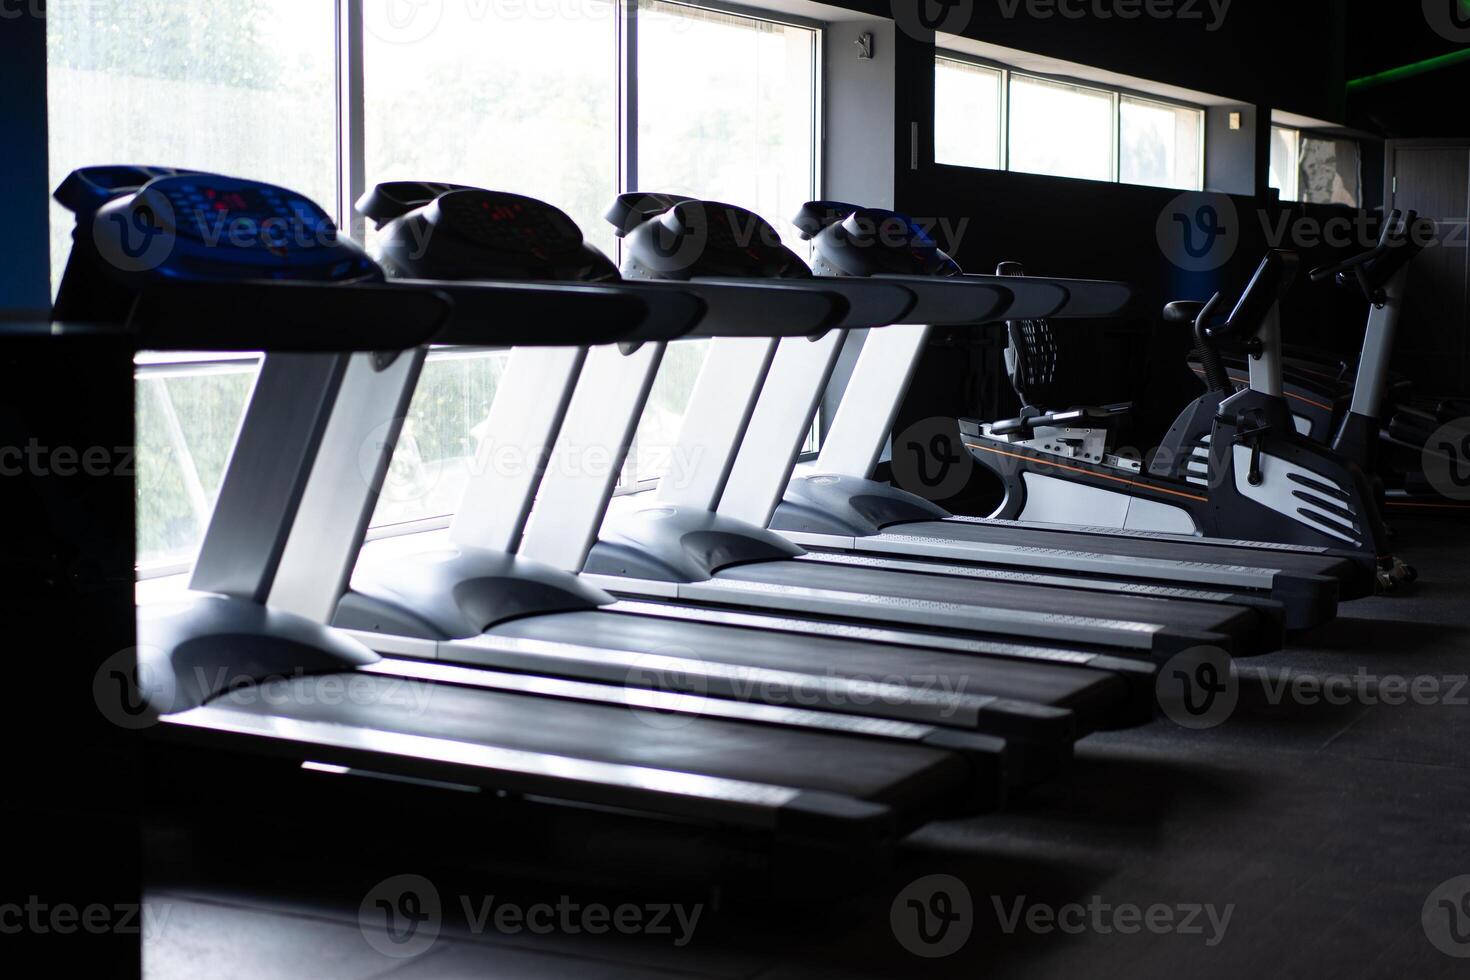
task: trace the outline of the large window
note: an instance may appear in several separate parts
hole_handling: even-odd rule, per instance
[[[936,62],[935,120],[936,160],[941,163],[979,168],[998,169],[1003,168],[1002,99],[1003,74],[999,70],[940,57]]]
[[[1114,155],[1114,96],[1109,92],[1023,75],[1013,75],[1009,89],[1009,168],[1017,171],[1106,181],[1113,179]]]
[[[1203,143],[1202,114],[1196,110],[1130,96],[1120,98],[1120,178],[1121,182],[1190,190],[1202,188],[1201,152]]]
[[[336,18],[332,2],[292,0],[89,0],[51,4],[47,14],[50,177],[53,189],[76,167],[98,164],[133,164],[192,167],[276,182],[307,194],[333,212],[337,198]],[[70,247],[71,216],[54,204],[51,236],[53,285],[58,283]]]
[[[802,204],[817,197],[817,120],[818,32],[810,28],[738,16],[660,0],[639,0],[637,28],[637,87],[636,178],[639,189],[684,194],[748,207],[766,219],[792,248],[805,248],[790,223]],[[668,472],[684,412],[709,348],[705,340],[670,345],[622,475],[625,487],[644,485]]]
[[[575,5],[539,0],[513,4],[444,3],[434,29],[398,36],[383,29],[364,33],[365,177],[368,188],[385,179],[425,179],[468,184],[529,195],[548,201],[570,214],[592,242],[613,255],[615,238],[602,216],[618,188],[618,103],[616,9],[612,0],[580,0]]]
[[[298,189],[336,214],[348,193],[388,179],[424,179],[474,184],[541,197],[569,212],[591,241],[618,259],[618,243],[601,215],[618,191],[657,190],[720,199],[756,210],[800,249],[789,221],[803,202],[818,196],[819,25],[790,23],[662,0],[519,0],[515,3],[365,4],[361,46],[338,43],[354,2],[322,0],[90,0],[53,4],[48,19],[52,186],[77,166],[118,162],[194,167],[267,180]],[[140,357],[138,384],[140,566],[160,572],[187,565],[198,548],[257,368],[258,357]],[[373,524],[381,529],[450,515],[468,476],[507,357],[503,352],[435,350],[425,368]],[[693,342],[670,347],[623,474],[623,489],[642,487],[662,475],[708,345]],[[71,217],[57,207],[52,226],[53,265],[58,281],[70,246]],[[349,59],[360,49],[360,77]],[[360,112],[362,131],[349,132]]]
[[[1298,130],[1285,127],[1273,126],[1271,132],[1270,162],[1269,179],[1270,186],[1279,190],[1281,199],[1285,201],[1299,201],[1298,160],[1301,134]]]
[[[75,167],[112,162],[191,167],[268,180],[302,191],[334,212],[337,196],[336,16],[332,4],[281,0],[93,0],[51,4],[47,15],[50,178],[53,188]],[[137,396],[138,552],[142,568],[189,561],[198,547],[256,370],[256,358],[206,359],[172,356],[140,359]],[[51,235],[53,285],[58,285],[70,247],[73,216],[53,204]]]
[[[816,147],[817,31],[799,27],[719,13],[660,0],[640,0],[637,33],[637,175],[638,189],[677,192],[739,205],[760,213],[794,247],[800,244],[790,220],[815,192],[817,160]]]
[[[935,156],[938,163],[1183,189],[1203,188],[1203,109],[1095,85],[1037,76],[951,54],[941,54],[935,63]]]
[[[1339,204],[1357,208],[1361,199],[1361,148],[1355,140],[1304,132],[1294,127],[1272,126],[1270,165],[1270,186],[1279,190],[1281,200],[1319,204]]]

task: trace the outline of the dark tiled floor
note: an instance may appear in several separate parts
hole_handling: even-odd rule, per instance
[[[705,977],[730,978],[952,976],[1426,977],[1470,975],[1470,959],[1452,959],[1429,942],[1420,916],[1433,889],[1470,869],[1470,690],[1459,679],[1470,673],[1470,529],[1423,524],[1400,527],[1400,550],[1419,564],[1424,582],[1413,595],[1350,603],[1337,623],[1297,642],[1286,652],[1239,664],[1240,705],[1224,726],[1189,732],[1166,722],[1088,740],[1069,781],[1032,794],[1003,814],[929,826],[909,839],[892,874],[869,894],[834,896],[830,906],[704,909],[687,946],[666,935],[513,934],[473,924],[488,897],[527,906],[561,897],[452,868],[428,869],[444,909],[440,934],[424,951],[398,947],[359,923],[358,908],[377,881],[405,870],[364,854],[323,854],[304,861],[301,848],[224,857],[177,830],[152,834],[147,971],[152,978]],[[973,912],[969,940],[948,958],[920,959],[899,943],[890,913],[896,897],[913,881],[937,873],[963,881]],[[1165,906],[1181,917],[1193,906],[1211,906],[1222,930],[1200,912],[1200,933],[1120,933],[1110,913],[1087,912],[1079,934],[1005,927],[1018,907]],[[1350,678],[1347,703],[1302,700],[1288,693],[1305,678]],[[1420,678],[1422,704],[1371,703],[1393,677]],[[392,834],[433,833],[399,823]],[[573,892],[566,897],[587,904],[598,896]]]

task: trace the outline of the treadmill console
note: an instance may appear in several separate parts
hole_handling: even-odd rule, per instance
[[[617,281],[617,267],[595,247],[585,241],[577,224],[561,210],[534,198],[454,184],[418,182],[381,183],[358,202],[358,209],[379,228],[374,254],[392,277],[451,280],[546,280],[596,282]]]
[[[964,275],[961,267],[935,243],[928,233],[910,218],[889,210],[855,207],[837,202],[819,201],[806,204],[794,220],[804,237],[814,243],[813,267],[818,275],[864,277],[891,275],[954,277]]]
[[[379,282],[383,274],[357,245],[340,237],[326,212],[305,196],[276,185],[197,171],[153,167],[109,166],[75,170],[55,192],[56,200],[75,214],[74,243],[56,304],[56,319],[119,319],[136,291],[153,281],[210,281],[285,280],[327,282]]]
[[[775,228],[755,213],[733,205],[655,194],[621,195],[608,216],[624,239],[626,251],[623,272],[627,278],[686,281],[697,278],[726,277],[809,279],[812,273],[800,257],[783,245]]]

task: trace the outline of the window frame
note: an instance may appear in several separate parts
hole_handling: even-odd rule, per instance
[[[1000,171],[1022,173],[1013,169],[1011,152],[1012,82],[1015,77],[1020,77],[1061,84],[1110,96],[1112,104],[1112,136],[1110,178],[1102,182],[1163,189],[1174,189],[1157,185],[1126,182],[1121,179],[1122,142],[1121,106],[1124,99],[1191,111],[1198,117],[1198,178],[1194,190],[1203,190],[1205,185],[1206,108],[1190,102],[1126,87],[1101,83],[1069,76],[1018,68],[1007,63],[951,49],[935,47],[935,62],[947,61],[1000,72],[998,124]],[[993,169],[968,167],[962,164],[940,164],[971,169]],[[1046,174],[1034,174],[1034,176],[1059,176]],[[1066,177],[1062,179],[1092,179]]]
[[[1299,171],[1301,148],[1301,142],[1305,132],[1299,127],[1272,122],[1271,127],[1273,141],[1277,132],[1291,133],[1295,159],[1291,161],[1292,173],[1290,178],[1292,183],[1292,193],[1289,197],[1285,192],[1286,187],[1277,187],[1279,200],[1285,203],[1301,203],[1301,183]]]

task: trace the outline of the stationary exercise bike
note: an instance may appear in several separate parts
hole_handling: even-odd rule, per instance
[[[1339,287],[1359,292],[1370,308],[1360,355],[1355,365],[1309,348],[1289,348],[1283,359],[1283,389],[1296,429],[1360,464],[1374,480],[1380,503],[1389,507],[1430,505],[1440,510],[1470,510],[1467,504],[1449,501],[1430,485],[1424,474],[1425,463],[1434,456],[1449,465],[1441,449],[1428,445],[1439,426],[1470,414],[1470,406],[1455,398],[1426,403],[1414,397],[1412,383],[1391,373],[1390,364],[1405,297],[1409,266],[1424,249],[1417,213],[1393,211],[1385,221],[1379,242],[1371,249],[1310,273],[1313,283],[1335,282]],[[1232,384],[1246,383],[1246,360],[1227,356],[1226,365]],[[1203,377],[1205,368],[1197,360],[1190,366]]]
[[[1297,253],[1274,249],[1265,256],[1228,316],[1218,317],[1226,298],[1219,292],[1207,303],[1176,301],[1165,308],[1165,322],[1192,327],[1209,389],[1181,413],[1149,466],[1107,452],[1109,422],[1126,413],[1126,406],[1073,407],[1053,412],[1032,404],[1022,417],[994,422],[961,419],[961,430],[971,455],[1001,480],[1006,496],[993,517],[1045,523],[1096,526],[1219,537],[1234,537],[1351,551],[1372,558],[1381,591],[1391,591],[1416,577],[1413,569],[1393,558],[1371,483],[1357,463],[1298,433],[1282,391],[1279,303],[1298,276]],[[1224,365],[1220,348],[1238,344],[1249,352],[1249,385],[1237,392]]]

